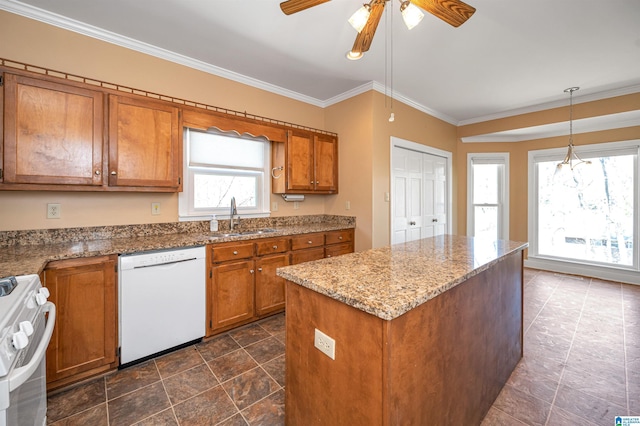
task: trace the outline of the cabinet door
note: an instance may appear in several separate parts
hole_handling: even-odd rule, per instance
[[[337,192],[337,173],[338,168],[337,145],[337,138],[329,135],[314,135],[314,160],[315,174],[314,189],[317,191],[324,191]]]
[[[285,305],[285,280],[276,275],[276,269],[285,266],[289,265],[288,255],[283,254],[264,257],[256,259],[256,313],[258,316],[284,309]]]
[[[109,185],[112,186],[172,188],[178,190],[180,186],[181,164],[181,133],[179,127],[179,110],[171,105],[144,99],[136,99],[122,96],[110,95],[109,112]]]
[[[115,363],[117,343],[116,332],[117,328],[116,308],[116,256],[103,257],[52,262],[45,271],[45,284],[51,294],[50,299],[57,307],[56,326],[46,353],[47,367],[47,382],[55,381]]]
[[[242,261],[222,264],[213,267],[210,296],[211,310],[211,317],[210,328],[214,330],[235,324],[250,319],[254,316],[254,264],[253,260]]]
[[[300,130],[288,130],[286,145],[287,181],[287,190],[297,190],[310,191],[314,189],[315,182],[314,177],[314,143],[312,133]]]
[[[100,92],[69,85],[5,73],[4,162],[4,182],[9,183],[96,185],[102,185],[103,115],[103,96]]]

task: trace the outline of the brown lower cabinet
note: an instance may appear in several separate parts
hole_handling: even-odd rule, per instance
[[[117,278],[116,273],[117,255],[112,255],[50,262],[44,272],[44,284],[51,293],[49,300],[56,305],[57,316],[54,331],[46,355],[47,360],[46,373],[48,389],[54,389],[90,376],[113,369],[117,366]]]
[[[223,243],[210,245],[207,252],[209,269],[208,296],[208,318],[207,337],[285,310],[285,281],[276,275],[276,268],[349,253],[354,251],[354,229],[343,230],[305,234],[288,237],[271,238],[251,241]]]

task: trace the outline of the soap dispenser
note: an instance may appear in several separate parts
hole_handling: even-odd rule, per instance
[[[213,232],[218,231],[218,221],[215,214],[214,214],[210,222],[210,231]]]

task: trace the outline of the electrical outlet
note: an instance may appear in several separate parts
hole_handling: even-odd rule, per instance
[[[389,192],[385,192],[384,195],[384,201],[386,202],[390,202],[390,194]]]
[[[60,219],[61,217],[61,205],[58,203],[48,203],[47,206],[47,218],[50,219]]]
[[[272,201],[272,206],[271,211],[276,212],[278,211],[278,204],[275,200],[273,203]]]
[[[317,329],[315,329],[314,340],[314,346],[330,358],[335,360],[335,340]]]
[[[294,205],[293,206],[294,210],[300,209],[299,208],[299,203],[298,201],[294,201]]]
[[[346,201],[345,206],[345,210],[350,210],[351,207],[350,202],[351,201]]]
[[[158,202],[152,202],[151,205],[151,214],[154,215],[160,215],[161,213],[160,207],[160,203]]]

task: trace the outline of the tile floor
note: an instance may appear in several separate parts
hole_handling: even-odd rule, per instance
[[[640,287],[532,270],[525,270],[524,309],[525,355],[482,423],[483,426],[502,425],[613,425],[615,415],[640,415]],[[255,324],[218,336],[207,341],[49,396],[48,422],[55,425],[284,425],[284,315],[278,315]]]

